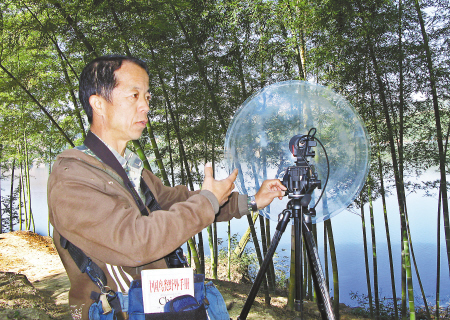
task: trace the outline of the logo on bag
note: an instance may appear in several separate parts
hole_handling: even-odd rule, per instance
[[[194,283],[193,268],[180,268],[178,269],[169,269],[143,270],[141,273],[144,310],[145,313],[153,313],[164,312],[164,305],[169,301],[177,297],[184,295],[189,295],[194,296]]]
[[[170,278],[172,279],[156,280],[150,280],[149,287],[151,293],[164,292],[170,291],[189,290],[191,285],[191,282],[189,278]]]

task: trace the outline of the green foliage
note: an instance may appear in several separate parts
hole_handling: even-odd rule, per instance
[[[256,256],[248,246],[244,250],[244,251],[240,257],[235,254],[234,250],[238,244],[239,241],[238,234],[234,234],[231,238],[231,256],[232,276],[239,275],[240,279],[237,280],[246,283],[252,282],[255,276],[254,272],[254,268],[258,263]],[[224,245],[222,247],[222,240],[218,239],[219,256],[218,258],[220,262],[219,264],[228,264],[228,247]]]
[[[278,81],[302,77],[302,73],[345,94],[366,120],[369,131],[373,135],[371,121],[378,121],[381,142],[386,140],[384,126],[365,42],[365,36],[370,35],[376,39],[380,63],[390,87],[393,112],[398,108],[397,57],[395,33],[397,27],[395,2],[365,2],[361,8],[355,1],[346,2],[262,1],[177,1],[172,4],[158,1],[142,2],[82,1],[44,3],[35,1],[16,2],[8,0],[2,4],[2,19],[0,61],[50,113],[53,118],[76,145],[81,143],[87,124],[77,97],[78,76],[85,63],[97,55],[114,53],[135,55],[149,62],[151,89],[153,94],[151,118],[165,165],[174,165],[179,174],[181,160],[176,145],[175,127],[180,130],[190,169],[212,157],[213,136],[216,160],[221,158],[217,151],[223,145],[224,133],[212,100],[216,99],[226,126],[238,107],[249,95],[265,85]],[[405,41],[405,96],[407,101],[405,129],[405,167],[415,174],[436,163],[436,147],[424,141],[433,136],[433,118],[428,116],[426,103],[416,103],[407,96],[425,87],[415,55],[419,54],[413,12],[407,8],[404,13],[404,23],[409,29]],[[30,139],[32,157],[44,162],[69,145],[34,103],[12,79],[4,75],[0,80],[3,89],[0,95],[2,130],[2,140],[9,136],[18,136],[20,113],[26,115],[21,121],[37,135]],[[166,118],[167,99],[170,99],[175,115],[175,119]],[[437,41],[449,31],[442,28],[441,32],[432,33],[433,41]],[[435,55],[439,66],[446,64],[448,59],[443,55]],[[449,76],[441,66],[439,75],[445,79]],[[143,146],[150,158],[152,151],[146,142]],[[443,113],[448,112],[446,99],[442,99]],[[8,159],[14,154],[6,149],[4,158]],[[13,130],[9,125],[11,116],[15,118]],[[439,12],[439,21],[445,18],[444,11]],[[445,85],[440,88],[444,96],[447,89]],[[176,183],[181,182],[182,176],[177,174]],[[163,94],[164,85],[168,95]],[[201,75],[203,69],[206,79]]]
[[[370,318],[370,308],[367,295],[356,292],[350,292],[351,299],[355,301],[358,307],[351,308],[350,313],[358,317],[365,318]],[[400,315],[395,316],[394,301],[392,298],[385,298],[380,299],[379,319],[388,320],[394,320],[400,318]],[[427,313],[423,307],[418,306],[416,309],[417,319],[427,319]],[[440,313],[440,319],[447,319],[449,315],[449,310],[446,308],[441,308]],[[399,308],[401,300],[399,298],[396,302]],[[435,307],[431,307],[431,311],[435,312],[434,311]]]
[[[12,231],[10,227],[11,217],[12,215],[12,224],[15,225],[18,221],[18,212],[17,208],[18,207],[13,204],[18,200],[18,193],[14,192],[12,196],[10,195],[6,196],[2,196],[0,200],[2,206],[1,217],[1,232],[8,232]],[[13,207],[10,206],[11,202],[12,200],[13,206]]]
[[[250,242],[245,248],[241,256],[237,256],[234,252],[239,242],[239,234],[234,234],[231,238],[231,256],[232,276],[234,281],[240,281],[250,283],[254,281],[259,270],[258,260],[255,252],[254,252],[252,240]],[[286,292],[287,288],[287,281],[289,274],[288,266],[289,258],[290,257],[284,256],[280,258],[278,254],[274,254],[274,262],[276,278],[276,289],[281,291]],[[227,244],[222,246],[222,242],[219,238],[219,264],[226,266],[228,258],[228,249]],[[239,274],[239,278],[234,278]]]
[[[355,315],[355,316],[369,318],[371,314],[370,311],[370,307],[368,301],[368,296],[363,294],[359,294],[358,292],[351,292],[350,295],[352,300],[357,302],[358,307],[352,308],[351,313]],[[383,298],[381,300],[380,298],[379,319],[392,320],[399,319],[395,315],[393,303],[394,303],[393,299]],[[399,305],[399,301],[397,299],[396,303]]]

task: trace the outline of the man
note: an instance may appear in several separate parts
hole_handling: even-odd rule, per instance
[[[91,304],[91,292],[100,292],[99,288],[86,273],[82,273],[67,249],[61,247],[61,237],[80,249],[105,273],[108,287],[114,291],[126,293],[132,280],[140,278],[140,270],[150,268],[168,268],[163,258],[214,221],[227,221],[250,213],[246,195],[240,195],[233,191],[237,170],[224,180],[214,180],[211,165],[205,166],[205,177],[200,191],[190,192],[185,186],[167,187],[149,171],[142,168],[142,163],[136,155],[126,148],[128,142],[139,138],[146,125],[150,99],[148,70],[145,63],[135,58],[118,56],[99,57],[87,65],[80,76],[80,98],[91,125],[89,135],[104,144],[125,170],[127,176],[135,190],[127,190],[126,183],[113,168],[106,164],[86,145],[65,151],[56,158],[48,184],[48,201],[50,221],[54,228],[54,241],[71,283],[69,301],[73,319],[88,319],[88,311]],[[266,207],[275,197],[283,197],[285,188],[277,179],[265,181],[254,198],[253,209]],[[144,201],[146,197],[142,188],[141,177],[162,209],[140,212],[134,192]]]

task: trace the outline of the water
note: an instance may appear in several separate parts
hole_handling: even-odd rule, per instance
[[[367,295],[367,290],[362,233],[361,217],[349,211],[344,211],[331,219],[338,263],[340,291],[340,302],[354,307],[358,302],[351,299],[351,292]],[[437,232],[436,234],[437,210],[437,197],[426,197],[421,193],[407,195],[409,220],[413,244],[420,275],[429,304],[435,305]],[[48,215],[46,193],[46,186],[49,168],[42,165],[31,169],[32,207],[35,219],[36,232],[43,235],[48,235]],[[388,257],[385,231],[381,200],[377,200],[374,204],[379,286],[380,297],[392,297],[389,262]],[[388,215],[394,263],[397,296],[401,296],[401,273],[400,220],[397,207],[397,201],[395,195],[387,198]],[[441,220],[441,305],[448,304],[450,297],[450,281],[445,248],[443,225]],[[279,261],[290,254],[290,226],[281,238],[277,251]],[[232,234],[242,235],[248,227],[247,218],[232,220],[231,225]],[[324,267],[323,242],[323,223],[317,224],[319,256]],[[218,223],[218,235],[225,243],[227,238],[227,223]],[[417,305],[421,305],[421,294],[414,270],[414,289]],[[2,197],[9,194],[10,182],[6,179],[1,181]],[[439,177],[435,171],[431,170],[419,180],[431,180]],[[370,230],[366,230],[369,251],[372,247]],[[204,229],[205,248],[206,254],[210,254],[207,242],[207,233]],[[372,256],[369,252],[369,266],[371,274],[373,275]],[[365,208],[366,218],[366,226],[370,225],[367,204]],[[276,222],[271,221],[272,236],[275,232]],[[329,264],[330,278],[331,280],[331,260]],[[373,293],[373,276],[371,285]],[[333,291],[331,287],[331,296]]]
[[[351,292],[356,293],[360,296],[367,295],[367,287],[361,218],[351,212],[345,211],[332,218],[332,223],[339,275],[340,301],[350,306],[355,306],[359,303],[351,298]],[[422,229],[417,232],[412,231],[413,248],[418,266],[419,273],[429,305],[435,305],[436,277],[436,254],[437,250],[436,241],[436,230],[429,231],[431,224],[426,223],[420,226],[420,221],[410,221],[411,230]],[[392,292],[390,276],[390,267],[383,218],[375,206],[375,218],[377,257],[377,264],[379,291],[380,298],[392,298]],[[401,297],[401,250],[399,230],[399,223],[393,221],[390,227],[391,242],[397,297]],[[443,227],[441,233],[441,276],[440,285],[441,289],[440,296],[442,305],[448,304],[450,300],[450,281],[448,269]],[[281,238],[277,251],[279,261],[285,256],[290,255],[290,227]],[[324,270],[323,235],[323,224],[317,224],[319,257]],[[416,275],[413,268],[413,284],[417,305],[423,305],[422,297]],[[232,221],[231,228],[233,234],[239,228],[246,229],[247,222]],[[372,293],[374,293],[372,252],[368,252]],[[332,271],[330,255],[328,254],[329,264],[331,295],[333,295],[332,280]],[[370,230],[366,230],[368,251],[372,246]],[[226,234],[226,226],[218,226],[219,235]],[[271,222],[272,236],[274,232],[275,222]],[[366,225],[369,225],[368,216],[366,216]],[[394,218],[391,214],[391,220],[400,220]],[[430,202],[430,198],[423,200]],[[244,231],[238,233],[243,234]]]
[[[47,182],[49,171],[48,166],[40,165],[36,167],[33,167],[30,171],[31,199],[32,210],[34,217],[36,232],[42,235],[48,235],[48,218],[47,195]],[[10,194],[10,179],[1,179],[1,193],[2,197],[6,196]],[[14,184],[14,190],[18,184],[18,180],[16,177]],[[19,226],[15,226],[16,231]]]

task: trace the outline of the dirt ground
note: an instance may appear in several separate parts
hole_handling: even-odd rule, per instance
[[[71,319],[68,310],[68,291],[70,283],[52,241],[51,237],[43,237],[31,232],[18,231],[0,235],[0,319]]]
[[[0,235],[0,319],[70,319],[68,308],[68,292],[70,283],[52,241],[51,237],[44,237],[31,232],[17,231]],[[300,319],[300,315],[286,309],[287,298],[271,294],[271,306],[265,306],[262,289],[258,295],[250,310],[247,319]],[[248,294],[251,288],[251,284],[214,280],[215,284],[221,292],[227,304],[231,318],[236,319],[240,315]],[[304,302],[304,319],[321,319],[320,315],[315,304]],[[357,319],[348,314],[344,305],[341,311],[341,319]]]

